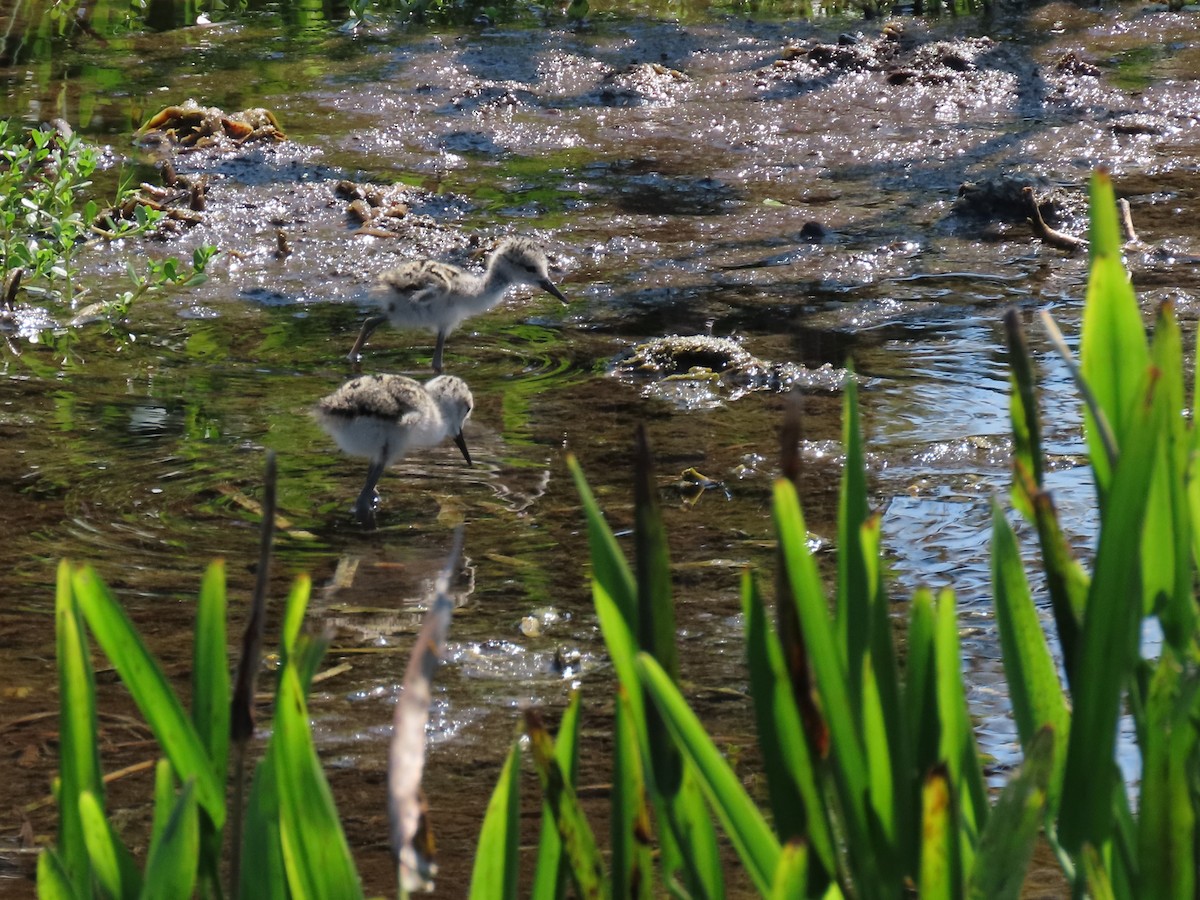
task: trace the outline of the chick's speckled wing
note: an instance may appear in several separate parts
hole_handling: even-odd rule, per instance
[[[370,375],[356,378],[319,402],[318,411],[324,415],[345,419],[367,417],[401,423],[415,416],[422,416],[432,404],[425,392],[416,381],[402,376]]]

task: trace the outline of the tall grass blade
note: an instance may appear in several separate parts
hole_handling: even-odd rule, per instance
[[[1056,732],[1050,727],[1043,727],[1026,743],[1025,757],[1019,773],[1004,788],[981,836],[975,863],[969,879],[967,895],[972,900],[1018,900],[1046,809],[1047,789],[1052,777],[1055,761]]]
[[[922,830],[919,878],[919,895],[922,900],[953,900],[961,895],[960,829],[956,823],[958,805],[952,787],[952,777],[945,768],[938,766],[925,778],[922,794]]]
[[[808,891],[809,879],[809,855],[808,846],[801,840],[790,840],[782,846],[778,865],[774,874],[769,900],[793,900],[814,895]]]
[[[1029,590],[1014,534],[999,505],[993,502],[992,573],[994,603],[1006,680],[1019,737],[1027,754],[1035,737],[1048,727],[1056,737],[1051,743],[1053,750],[1052,775],[1048,783],[1048,809],[1056,810],[1062,783],[1070,725],[1070,712],[1046,638]]]
[[[1197,819],[1195,783],[1192,779],[1197,756],[1198,735],[1194,717],[1199,686],[1193,676],[1184,682],[1182,668],[1172,648],[1166,645],[1156,667],[1149,687],[1141,746],[1143,758],[1138,826],[1138,859],[1141,876],[1138,887],[1141,896],[1161,898],[1195,898],[1197,890]]]
[[[945,765],[954,799],[960,804],[957,817],[965,837],[957,848],[956,859],[960,859],[965,871],[971,866],[979,834],[986,822],[989,808],[973,727],[969,715],[963,684],[961,649],[953,593],[945,589],[937,599],[935,633],[936,685],[938,714],[941,724],[939,754]]]
[[[1162,437],[1156,449],[1156,467],[1150,490],[1142,539],[1143,612],[1147,615],[1157,611],[1167,640],[1181,653],[1185,654],[1196,633],[1197,615],[1192,581],[1191,536],[1192,525],[1188,511],[1185,479],[1190,441],[1186,427],[1183,378],[1184,364],[1181,331],[1171,305],[1166,303],[1160,308],[1151,347],[1152,363],[1160,376],[1157,389],[1166,408]]]
[[[79,807],[80,797],[87,791],[102,800],[104,792],[98,749],[98,722],[96,708],[94,675],[83,620],[72,586],[70,564],[64,560],[58,565],[56,597],[56,635],[60,698],[59,721],[59,822],[56,858],[72,883],[74,890],[81,895],[90,895],[91,869]],[[56,869],[52,869],[46,874],[49,878]]]
[[[142,879],[131,854],[112,829],[100,801],[92,791],[84,791],[79,798],[79,809],[84,828],[84,839],[90,859],[92,872],[102,894],[114,898],[136,898],[142,888]]]
[[[455,530],[451,552],[436,580],[436,591],[414,643],[394,712],[392,734],[389,744],[388,780],[388,802],[391,848],[398,865],[398,879],[404,891],[430,890],[436,866],[416,840],[421,829],[424,812],[421,787],[426,756],[426,734],[432,700],[432,679],[444,652],[454,604],[449,595],[450,580],[457,568],[463,542],[463,530],[461,526]]]
[[[812,873],[814,886],[827,882],[837,871],[837,862],[821,786],[817,780],[817,766],[804,733],[781,648],[771,628],[753,575],[747,571],[742,577],[742,601],[746,635],[746,651],[752,697],[754,702],[759,747],[763,760],[776,833],[784,840],[806,837],[812,846],[812,858],[806,861],[805,868]]]
[[[85,567],[73,575],[74,592],[91,631],[125,684],[167,758],[180,778],[196,778],[197,798],[218,829],[224,824],[225,810],[223,783],[218,777],[204,744],[157,662],[147,651],[124,612],[94,570]]]
[[[76,892],[61,857],[54,848],[46,848],[38,855],[36,876],[37,894],[39,900],[78,900],[85,895]],[[90,892],[86,896],[91,897]]]
[[[520,805],[519,800],[520,742],[516,741],[509,752],[486,811],[477,847],[469,894],[470,900],[514,900],[517,896],[518,854],[520,841],[519,820]]]
[[[532,900],[560,900],[565,897],[567,884],[570,876],[567,862],[563,855],[562,841],[549,804],[544,800],[537,861],[531,895]],[[572,691],[554,742],[554,757],[567,782],[572,788],[576,787],[579,762],[579,747],[581,692],[577,689]],[[614,747],[614,802],[619,791],[617,770],[620,750]],[[616,848],[614,844],[613,851],[615,858]]]
[[[1114,889],[1106,867],[1099,852],[1092,845],[1088,844],[1083,847],[1082,853],[1083,871],[1088,897],[1092,900],[1116,900],[1117,895]]]
[[[1135,426],[1134,410],[1141,397],[1144,375],[1150,359],[1137,300],[1121,259],[1121,239],[1111,181],[1106,173],[1096,173],[1091,180],[1090,215],[1091,273],[1085,302],[1080,355],[1082,372],[1097,403],[1111,427],[1118,447],[1123,453],[1127,439]],[[1113,473],[1090,409],[1085,411],[1085,431],[1102,507],[1110,489]]]
[[[202,742],[207,750],[215,774],[223,792],[227,781],[229,748],[231,687],[226,628],[227,613],[225,568],[223,561],[217,560],[210,565],[202,581],[199,595],[193,651],[192,686],[192,719]],[[201,822],[200,878],[208,887],[208,893],[216,895],[219,891],[222,856],[222,829],[215,827],[206,813]]]
[[[258,900],[285,900],[289,896],[287,874],[282,852],[279,799],[276,784],[276,770],[273,754],[270,747],[255,771],[244,815],[245,826],[240,856],[255,863],[241,868],[231,894],[236,897]]]
[[[759,891],[765,894],[769,892],[779,860],[780,849],[778,841],[756,806],[746,794],[739,780],[705,731],[669,676],[648,653],[638,655],[638,668],[647,691],[662,714],[676,745],[696,768],[700,785]]]
[[[312,740],[307,709],[296,667],[289,664],[281,671],[274,718],[275,730],[271,742],[280,811],[280,835],[289,886],[294,896],[304,896],[315,899],[346,900],[362,897],[362,891],[350,852]]]
[[[572,788],[565,777],[555,757],[553,742],[535,710],[527,709],[525,713],[526,733],[529,737],[531,754],[542,785],[544,797],[551,808],[563,846],[575,887],[575,895],[582,900],[599,900],[608,893],[603,863],[591,828]]]
[[[1085,842],[1101,847],[1110,839],[1113,822],[1113,793],[1118,775],[1113,761],[1122,691],[1131,675],[1137,651],[1142,605],[1138,552],[1154,460],[1154,446],[1160,435],[1163,405],[1151,387],[1124,437],[1118,466],[1112,474],[1108,503],[1102,513],[1102,523],[1094,573],[1083,626],[1077,676],[1072,682],[1073,713],[1060,811],[1059,838],[1069,853],[1078,854]]]
[[[867,799],[869,790],[866,754],[859,735],[849,692],[846,664],[834,635],[819,574],[806,545],[806,529],[794,486],[780,479],[775,486],[774,516],[787,579],[829,730],[833,769],[845,819],[846,840],[860,883],[877,885],[883,882],[877,871],[878,859],[868,820]]]
[[[226,598],[224,561],[218,560],[210,565],[202,581],[199,597],[193,651],[192,688],[192,718],[198,733],[209,754],[213,768],[223,788],[225,782],[228,760],[230,717],[230,674],[226,634]]]
[[[625,684],[616,685],[616,700],[614,714],[613,786],[611,801],[610,831],[611,871],[611,896],[647,900],[653,895],[654,875],[652,859],[652,829],[646,793],[646,783],[629,692]]]
[[[636,441],[634,476],[635,518],[635,567],[637,587],[637,635],[639,647],[653,656],[672,679],[678,680],[678,660],[675,642],[675,625],[670,566],[666,536],[658,506],[651,453],[644,426],[638,425]],[[648,747],[656,789],[669,798],[678,790],[682,776],[682,765],[679,753],[671,741],[655,707],[646,708]]]
[[[166,824],[148,851],[145,888],[141,894],[142,900],[170,900],[192,896],[196,881],[200,839],[199,819],[193,780],[189,779],[183,786]]]
[[[849,693],[857,704],[862,686],[863,658],[867,652],[873,620],[870,608],[871,591],[862,542],[862,529],[868,515],[864,453],[859,416],[857,385],[853,377],[845,379],[843,411],[843,444],[845,455],[839,498],[837,552],[836,616],[838,632],[850,681]]]
[[[905,718],[911,746],[909,751],[913,766],[916,808],[920,808],[924,777],[939,761],[940,722],[938,716],[935,639],[936,625],[935,607],[932,594],[928,589],[920,588],[915,592],[910,605],[904,695]]]

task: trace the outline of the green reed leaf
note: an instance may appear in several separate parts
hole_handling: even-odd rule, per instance
[[[362,897],[362,889],[311,734],[308,713],[296,665],[286,665],[280,675],[270,751],[274,759],[280,815],[280,836],[284,862],[292,895],[322,900],[351,900]]]
[[[973,900],[1015,900],[1019,898],[1046,809],[1047,789],[1054,771],[1056,737],[1052,727],[1043,727],[1025,745],[1025,757],[1019,772],[1004,788],[981,836],[978,851],[968,885],[967,896]]]
[[[741,783],[686,702],[669,676],[648,653],[639,653],[637,664],[644,685],[663,717],[676,745],[694,766],[703,792],[716,813],[748,873],[761,893],[768,893],[779,861],[780,848],[778,841],[755,804],[746,793]]]
[[[564,897],[569,876],[567,861],[563,854],[562,841],[549,804],[544,798],[538,851],[531,900],[552,900]],[[554,742],[554,757],[568,784],[575,788],[579,764],[579,735],[580,729],[581,691],[577,689],[572,691]]]
[[[56,859],[67,874],[75,891],[82,895],[91,892],[91,869],[79,807],[80,797],[87,791],[102,802],[104,791],[99,756],[99,740],[94,677],[83,619],[72,586],[70,564],[64,560],[58,565],[56,599],[56,651],[59,679],[59,821]],[[51,869],[46,873],[49,879],[58,869]]]
[[[1061,789],[1070,725],[1070,711],[1025,575],[1015,536],[1001,509],[993,501],[992,574],[994,602],[1006,680],[1021,744],[1027,753],[1034,738],[1048,727],[1054,733],[1052,776],[1048,783],[1049,796],[1047,802],[1050,810],[1056,810]]]
[[[490,900],[495,897],[504,900],[514,900],[517,896],[518,854],[520,843],[519,813],[520,807],[519,775],[520,771],[520,742],[516,741],[511,748],[487,807],[476,851],[469,896],[473,900]]]
[[[223,825],[226,813],[223,789],[202,740],[160,667],[141,641],[127,616],[98,575],[89,567],[74,573],[73,587],[81,609],[93,634],[125,684],[180,779],[196,778],[197,798],[217,828]]]

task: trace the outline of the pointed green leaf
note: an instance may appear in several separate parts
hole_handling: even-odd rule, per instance
[[[93,634],[125,684],[179,778],[196,778],[197,798],[217,827],[223,826],[225,815],[224,793],[204,744],[157,662],[146,649],[126,615],[94,570],[86,567],[73,575],[73,588],[81,609]]]
[[[1051,727],[1041,728],[1027,743],[1025,757],[1019,772],[1005,787],[981,836],[978,853],[969,881],[967,896],[973,900],[1018,900],[1032,856],[1046,808],[1046,792],[1053,772],[1055,733]]]
[[[808,896],[808,846],[801,840],[791,840],[782,846],[778,865],[775,872],[769,896],[770,900],[791,900]]]
[[[959,821],[965,837],[958,847],[964,867],[970,867],[979,833],[985,825],[989,808],[973,727],[969,715],[963,683],[961,651],[953,592],[946,590],[939,594],[936,611],[935,647],[938,714],[941,724],[939,753],[945,764],[952,794],[960,805]]]
[[[716,813],[753,881],[763,894],[769,892],[779,860],[780,847],[777,839],[733,772],[669,677],[649,654],[639,653],[638,668],[647,691],[662,714],[677,746],[695,767],[704,793]]]
[[[562,849],[562,843],[551,806],[544,799],[537,860],[530,900],[553,900],[564,897],[569,873]],[[572,691],[554,742],[554,757],[568,784],[575,788],[579,764],[578,745],[580,724],[581,692],[577,689]]]
[[[1001,644],[1005,674],[1019,737],[1027,754],[1033,738],[1048,726],[1054,732],[1052,776],[1049,782],[1048,808],[1055,811],[1061,788],[1070,724],[1070,712],[1054,661],[1029,590],[1014,533],[998,505],[993,502],[992,573],[996,618]]]
[[[81,895],[76,892],[61,858],[54,849],[45,849],[38,854],[36,884],[38,900],[77,900]]]
[[[955,801],[948,773],[940,766],[930,773],[925,780],[922,796],[922,831],[919,879],[919,894],[922,900],[953,900],[961,894],[958,888],[960,883],[959,830],[955,823]]]
[[[613,778],[610,821],[611,883],[612,896],[646,900],[653,895],[652,830],[640,749],[637,743],[629,692],[623,684],[617,684],[614,723]]]
[[[473,900],[490,900],[494,898],[513,900],[517,897],[517,870],[520,839],[519,818],[520,805],[519,778],[519,764],[520,744],[518,740],[513,745],[505,762],[485,814],[476,851],[469,896]]]
[[[1162,405],[1149,390],[1125,437],[1102,518],[1100,537],[1077,662],[1077,677],[1072,680],[1073,713],[1060,811],[1059,838],[1069,853],[1079,853],[1085,841],[1099,847],[1109,839],[1113,822],[1112,798],[1117,772],[1113,763],[1122,692],[1130,676],[1137,652],[1142,611],[1139,548],[1155,448],[1162,424]]]
[[[199,853],[199,819],[193,782],[190,778],[183,786],[165,825],[149,849],[146,867],[146,881],[140,900],[167,900],[192,896],[197,878],[197,864]]]
[[[822,870],[825,881],[837,871],[833,840],[826,812],[823,793],[817,781],[817,770],[802,725],[778,639],[770,627],[755,579],[748,571],[742,578],[743,617],[745,622],[747,663],[756,718],[759,745],[767,780],[776,833],[785,840],[807,836],[816,858],[806,862],[804,867]]]
[[[83,620],[72,588],[70,565],[64,560],[58,566],[56,600],[56,633],[60,696],[59,709],[59,769],[61,784],[58,793],[59,802],[58,859],[71,880],[74,890],[81,895],[89,894],[91,887],[91,869],[79,807],[80,798],[86,791],[102,801],[104,793],[98,750],[98,730],[94,678]]]
[[[1091,271],[1085,304],[1080,353],[1082,372],[1100,409],[1111,427],[1118,448],[1122,450],[1134,424],[1130,416],[1142,390],[1144,374],[1149,363],[1149,354],[1140,312],[1133,289],[1121,260],[1121,241],[1111,180],[1102,172],[1091,177],[1090,228]],[[1097,432],[1097,427],[1090,410],[1084,410],[1087,440],[1101,498],[1107,497],[1112,475],[1108,459]]]
[[[552,810],[575,887],[576,897],[598,900],[608,894],[603,864],[594,835],[572,787],[564,777],[555,757],[553,743],[535,710],[526,710],[526,730],[535,767],[542,785],[545,800]]]
[[[79,809],[84,828],[84,841],[87,847],[93,875],[103,894],[112,898],[136,898],[142,886],[140,874],[129,851],[114,833],[96,796],[90,791],[84,791],[79,797]]]
[[[274,759],[280,813],[280,837],[289,886],[294,896],[303,896],[314,899],[349,900],[362,896],[362,891],[331,793],[313,743],[307,710],[296,665],[286,665],[280,675],[274,722],[276,728],[269,747]]]

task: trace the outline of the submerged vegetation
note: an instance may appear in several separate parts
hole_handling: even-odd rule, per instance
[[[856,390],[847,386],[835,586],[826,595],[794,484],[796,428],[785,423],[783,475],[773,490],[779,561],[771,599],[751,572],[742,581],[746,669],[766,787],[753,793],[688,706],[681,683],[666,535],[658,510],[649,445],[639,439],[635,483],[634,566],[628,565],[578,466],[571,463],[587,523],[594,607],[616,675],[608,853],[573,788],[581,756],[581,696],[573,696],[553,741],[536,709],[526,712],[524,736],[514,742],[481,828],[471,896],[517,897],[520,826],[519,756],[528,749],[544,791],[542,826],[532,892],[537,898],[578,897],[723,896],[727,888],[717,829],[724,832],[749,880],[763,897],[796,897],[1018,897],[1036,841],[1051,846],[1076,897],[1192,897],[1196,891],[1200,745],[1200,637],[1194,589],[1200,546],[1200,435],[1186,400],[1181,331],[1170,307],[1163,307],[1149,343],[1125,268],[1111,186],[1099,175],[1092,189],[1091,268],[1078,373],[1101,522],[1090,572],[1073,556],[1046,488],[1036,384],[1015,311],[1007,316],[1012,376],[1013,505],[1036,538],[1061,661],[1061,678],[1008,514],[995,503],[992,533],[993,600],[1024,763],[997,795],[990,795],[966,702],[954,596],[919,591],[909,605],[904,654],[897,652],[877,514],[870,513]],[[208,896],[218,896],[222,828],[242,802],[225,800],[231,728],[246,741],[245,706],[231,716],[221,568],[210,569],[201,591],[189,716],[94,572],[60,568],[57,625],[62,696],[59,841],[38,864],[41,896],[137,896],[153,884],[165,896],[187,896],[198,879]],[[229,896],[356,896],[361,889],[309,736],[305,699],[325,643],[300,636],[308,587],[302,578],[285,607],[272,736],[251,787],[240,853],[262,863],[229,891]],[[165,759],[157,770],[152,836],[143,874],[106,820],[97,747],[94,687],[85,622],[150,722]],[[424,726],[420,708],[396,724],[392,755],[393,848],[401,860],[402,893],[424,883],[431,843],[415,812]],[[401,705],[428,708],[428,682],[450,613],[440,596],[415,647]],[[1143,766],[1137,785],[1125,784],[1114,761],[1121,715],[1128,714]],[[1142,646],[1147,621],[1161,628],[1161,646]]]

